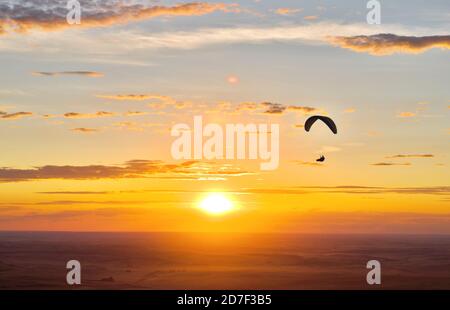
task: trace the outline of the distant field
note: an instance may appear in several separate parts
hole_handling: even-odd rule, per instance
[[[382,289],[450,289],[450,236],[383,235],[379,236],[361,235],[336,235],[233,234],[151,233],[61,233],[1,232],[0,237],[0,289],[63,289],[70,288],[65,281],[66,272],[65,263],[72,259],[80,260],[82,267],[82,289],[375,289],[366,284],[367,260],[376,259],[382,263]]]

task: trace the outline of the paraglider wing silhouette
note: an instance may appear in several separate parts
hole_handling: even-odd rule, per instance
[[[331,118],[324,116],[320,116],[316,115],[310,117],[306,120],[305,125],[304,127],[307,132],[309,132],[313,124],[318,120],[320,120],[325,123],[334,134],[337,134],[337,127],[333,120]]]
[[[324,162],[325,161],[325,157],[323,155],[318,159],[315,160],[318,162]]]

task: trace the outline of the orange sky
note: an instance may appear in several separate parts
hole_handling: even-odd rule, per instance
[[[450,233],[449,105],[450,99],[447,25],[438,18],[415,22],[421,14],[421,7],[412,6],[405,16],[398,6],[391,8],[396,20],[369,26],[355,3],[345,3],[346,15],[339,6],[319,8],[310,2],[295,6],[277,1],[255,2],[166,4],[156,7],[120,7],[104,16],[92,8],[78,27],[67,25],[64,17],[32,1],[33,10],[26,8],[10,10],[7,17],[0,17],[0,137],[3,147],[0,162],[0,230],[143,231],[212,231],[346,233]],[[202,116],[205,124],[277,124],[280,128],[280,164],[275,171],[260,171],[261,160],[173,160],[170,147],[175,139],[169,134],[173,125],[183,123],[193,127],[193,116]],[[213,215],[200,208],[201,201],[211,193],[220,193],[234,206],[229,213]],[[308,117],[315,114],[328,115],[335,120],[339,133],[335,136],[321,123],[307,133],[302,126]],[[436,3],[427,8],[438,15],[446,10]],[[321,155],[326,157],[324,164],[314,161]]]

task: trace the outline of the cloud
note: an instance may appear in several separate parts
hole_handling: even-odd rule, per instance
[[[305,15],[304,20],[310,21],[317,20],[319,17],[316,15],[308,15],[310,16],[306,16]]]
[[[82,133],[92,133],[97,132],[100,130],[95,128],[89,128],[81,127],[79,128],[74,128],[70,130],[72,131]]]
[[[421,187],[392,187],[372,186],[350,185],[344,185],[342,186],[306,186],[298,187],[302,190],[307,189],[312,189],[317,190],[320,192],[336,193],[353,194],[384,194],[388,193],[403,194],[420,194],[444,196],[450,195],[450,186]]]
[[[279,8],[275,11],[276,13],[276,14],[288,16],[289,15],[293,15],[302,11],[304,9],[294,8]]]
[[[399,154],[395,155],[385,157],[388,159],[401,158],[432,158],[435,156],[432,154]]]
[[[309,114],[320,111],[316,108],[307,106],[303,106],[285,105],[277,103],[267,101],[259,103],[251,102],[245,102],[241,103],[237,106],[236,111],[240,112],[241,111],[256,111],[256,113],[265,114],[279,115],[284,113],[287,111],[291,111],[298,112],[304,114]],[[230,105],[225,105],[221,104],[221,107],[228,109],[230,108]]]
[[[325,165],[317,162],[311,162],[299,161],[295,161],[296,164],[304,166],[318,167],[322,167]]]
[[[12,3],[4,3],[0,4],[0,35],[9,32],[27,33],[31,30],[52,31],[78,27],[85,28],[111,26],[120,24],[124,24],[135,21],[141,21],[163,16],[198,16],[212,13],[216,11],[229,12],[240,12],[238,4],[210,3],[195,2],[189,3],[184,3],[171,6],[161,6],[163,5],[151,6],[134,3],[127,4],[122,1],[117,0],[101,1],[83,1],[82,8],[81,24],[77,25],[71,25],[66,22],[67,7],[66,9],[67,1],[63,0],[54,0],[49,3],[38,0],[34,0],[23,3],[13,0]]]
[[[330,37],[330,42],[343,48],[358,52],[362,52],[377,56],[381,56],[390,55],[395,53],[416,54],[422,53],[430,49],[435,48],[450,49],[450,35],[422,36],[423,37],[411,36],[401,36],[389,33],[382,33],[384,34],[368,35],[363,35],[346,37],[344,36]]]
[[[401,163],[385,162],[380,162],[371,164],[373,166],[411,166],[411,163]]]
[[[153,160],[130,160],[121,165],[95,165],[77,166],[67,165],[63,166],[49,165],[36,167],[28,169],[18,169],[7,167],[0,168],[0,182],[15,182],[35,180],[56,179],[88,180],[103,179],[132,178],[146,178],[150,175],[165,174],[175,174],[198,178],[204,176],[239,176],[249,174],[246,171],[226,165],[221,165],[209,162],[188,161],[174,164]]]
[[[324,146],[317,152],[322,153],[328,153],[337,152],[341,151],[341,148],[334,146]]]
[[[317,45],[327,45],[332,44],[331,39],[337,37],[351,37],[363,34],[368,36],[379,34],[380,32],[393,33],[404,36],[415,35],[429,35],[449,31],[445,27],[440,28],[418,27],[414,28],[392,24],[384,24],[374,27],[365,23],[342,24],[328,21],[291,25],[257,26],[243,26],[198,28],[191,30],[177,30],[149,31],[136,27],[119,31],[75,31],[48,34],[43,32],[34,34],[32,39],[28,36],[9,36],[0,42],[0,50],[13,51],[26,53],[39,52],[53,55],[57,52],[64,52],[68,50],[83,57],[101,54],[109,55],[109,60],[101,59],[105,61],[123,62],[123,55],[163,49],[194,49],[221,44],[229,45],[242,43],[249,44],[288,42]],[[71,29],[78,29],[76,25]]]
[[[91,113],[85,113],[69,112],[64,114],[63,116],[66,118],[82,119],[89,118],[96,118],[111,117],[115,115],[115,113],[111,112],[101,111],[97,111],[99,112]]]
[[[356,112],[356,109],[354,108],[348,108],[344,110],[344,113],[352,113]]]
[[[400,112],[397,116],[397,117],[402,118],[412,118],[417,116],[417,113],[413,112]]]
[[[11,120],[19,119],[25,117],[31,116],[34,114],[31,112],[17,112],[9,114],[4,112],[1,112],[0,114],[0,118],[4,119]]]
[[[121,121],[123,122],[117,122],[113,124],[114,126],[119,128],[128,130],[133,131],[143,131],[143,126],[135,122]]]
[[[141,101],[153,99],[159,99],[165,101],[169,99],[170,97],[152,94],[118,94],[116,95],[96,95],[97,99],[98,98],[121,101]]]
[[[99,77],[103,77],[104,75],[103,73],[94,71],[70,71],[50,72],[44,72],[40,71],[42,72],[32,72],[33,75],[38,76],[47,76],[51,77],[58,76],[83,76],[96,78]]]
[[[44,192],[35,192],[39,194],[54,195],[104,195],[110,193],[112,193],[108,191],[48,191]]]
[[[307,114],[316,113],[320,111],[316,108],[307,106],[291,106],[293,105],[287,107],[288,111],[289,110],[300,112],[304,114]]]
[[[148,113],[149,112],[137,111],[128,111],[123,114],[126,116],[138,116],[147,115]]]
[[[450,196],[450,186],[418,187],[391,187],[375,186],[353,185],[340,185],[338,186],[304,186],[290,187],[268,188],[248,188],[236,190],[230,189],[227,192],[239,194],[284,194],[301,195],[318,193],[337,194],[398,194],[411,195],[409,194],[420,195]],[[163,192],[168,193],[200,193],[204,191],[196,189],[140,189],[142,190],[122,191],[117,192],[79,191],[65,191],[37,192],[41,194],[69,195],[84,194],[93,194],[124,193],[135,194]],[[296,161],[297,164],[309,166],[325,166],[319,163]]]
[[[172,106],[178,109],[182,109],[191,106],[190,102],[182,101],[178,101],[174,98],[169,96],[157,94],[118,94],[110,95],[104,94],[100,94],[95,96],[98,98],[111,100],[122,101],[144,101],[157,100],[157,103],[149,103],[150,107],[162,109],[168,106]]]
[[[260,104],[266,108],[264,112],[262,113],[267,114],[281,114],[288,108],[280,104],[276,103],[266,102],[264,102]]]

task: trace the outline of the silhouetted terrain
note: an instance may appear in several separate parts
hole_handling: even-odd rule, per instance
[[[450,289],[450,236],[360,235],[304,235],[268,234],[115,233],[64,233],[0,232],[0,289],[60,289],[75,288],[66,285],[66,262],[72,259],[80,260],[82,267],[82,285],[77,287],[83,289],[304,289],[377,289],[366,284],[366,262],[375,258],[382,263],[382,288],[393,289]]]

